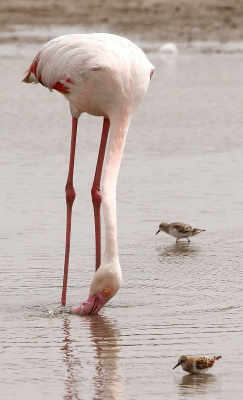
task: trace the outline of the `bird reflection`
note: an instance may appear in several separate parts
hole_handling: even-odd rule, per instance
[[[119,354],[121,347],[118,343],[121,335],[114,321],[110,321],[101,315],[97,314],[85,318],[85,324],[90,331],[91,346],[90,351],[94,350],[95,354],[92,358],[92,363],[95,362],[95,374],[91,383],[94,393],[93,400],[117,400],[125,398],[121,385],[121,378],[118,373],[119,361]],[[78,358],[73,355],[76,349],[72,343],[73,341],[70,336],[70,321],[69,317],[64,317],[63,330],[65,336],[63,340],[64,345],[61,349],[64,353],[64,359],[67,369],[67,378],[65,383],[66,393],[63,398],[65,400],[83,400],[83,392],[80,391],[80,384],[83,379],[86,379],[85,374],[85,370],[81,371],[85,367]],[[80,376],[80,371],[83,376]]]
[[[211,392],[213,386],[216,384],[217,380],[216,376],[212,374],[187,374],[189,375],[184,375],[180,381],[179,382],[179,391],[180,395],[184,397],[186,395],[191,396],[196,393],[197,395],[198,393],[199,389],[201,394],[206,393],[209,389]]]
[[[81,366],[80,360],[74,356],[72,346],[72,341],[70,337],[70,321],[68,317],[64,317],[63,329],[64,335],[65,333],[65,338],[63,339],[64,345],[61,349],[64,353],[64,361],[67,367],[67,378],[65,384],[66,389],[66,393],[63,398],[65,400],[82,400],[78,393],[78,378],[75,377],[76,371],[77,366],[79,369]]]
[[[103,316],[98,314],[90,318],[90,329],[92,336],[92,341],[95,345],[97,362],[96,367],[96,374],[94,378],[95,392],[94,400],[102,400],[113,399],[115,400],[124,398],[120,382],[121,378],[118,373],[119,359],[119,354],[121,347],[118,343],[121,335],[114,322],[111,322]]]
[[[187,242],[177,242],[179,243],[174,243],[168,246],[157,246],[156,249],[159,256],[160,257],[169,257],[172,255],[176,255],[181,254],[186,255],[198,253],[201,249],[200,246],[190,244]]]

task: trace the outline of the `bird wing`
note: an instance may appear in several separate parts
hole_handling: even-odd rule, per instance
[[[177,222],[173,223],[171,225],[180,232],[183,233],[187,233],[191,232],[192,228],[190,225],[184,224]]]
[[[206,369],[207,368],[211,368],[213,365],[215,361],[215,358],[210,359],[203,357],[201,357],[196,360],[196,368],[200,370]]]
[[[23,82],[29,83],[31,82],[38,83],[38,82],[49,88],[50,90],[54,89],[64,94],[69,93],[70,89],[75,82],[81,80],[85,81],[90,73],[94,73],[98,71],[102,71],[108,65],[106,65],[102,51],[93,51],[91,43],[86,43],[85,35],[66,35],[54,39],[45,44],[36,56],[26,73]]]
[[[197,359],[196,362],[196,368],[200,370],[202,370],[209,367],[208,364],[208,359],[205,358],[205,357],[201,357]]]

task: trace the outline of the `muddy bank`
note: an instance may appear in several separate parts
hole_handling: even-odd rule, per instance
[[[234,41],[243,40],[243,0],[186,0],[182,1],[174,0],[125,0],[121,1],[107,0],[92,0],[88,1],[72,0],[1,0],[0,5],[0,31],[12,30],[17,25],[45,26],[50,25],[86,25],[92,30],[100,30],[101,25],[104,31],[126,35],[136,35],[143,39],[150,40],[185,42],[201,40]]]

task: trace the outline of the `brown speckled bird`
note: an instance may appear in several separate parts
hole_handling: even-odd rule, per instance
[[[192,357],[184,356],[184,355],[179,358],[178,362],[173,369],[174,369],[180,365],[181,365],[183,370],[191,374],[202,374],[208,371],[214,365],[215,361],[221,359],[219,358],[223,358],[220,356],[214,357],[210,359],[211,358],[201,357]]]
[[[175,242],[178,242],[178,239],[187,238],[189,243],[190,241],[188,237],[194,236],[205,230],[203,229],[194,228],[190,225],[179,222],[174,222],[169,224],[165,222],[163,222],[159,225],[159,229],[156,234],[157,234],[161,231],[162,231],[177,238]]]

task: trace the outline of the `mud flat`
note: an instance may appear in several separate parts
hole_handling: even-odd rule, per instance
[[[92,0],[88,1],[72,0],[34,0],[1,0],[0,7],[0,31],[13,31],[16,25],[42,26],[59,25],[81,25],[86,26],[95,31],[96,29],[100,31],[100,27],[109,32],[132,36],[136,35],[144,40],[173,41],[179,42],[198,41],[243,41],[243,2],[239,0],[185,0],[181,1],[175,0],[125,0],[121,1],[105,0]],[[14,40],[20,40],[17,36]]]

